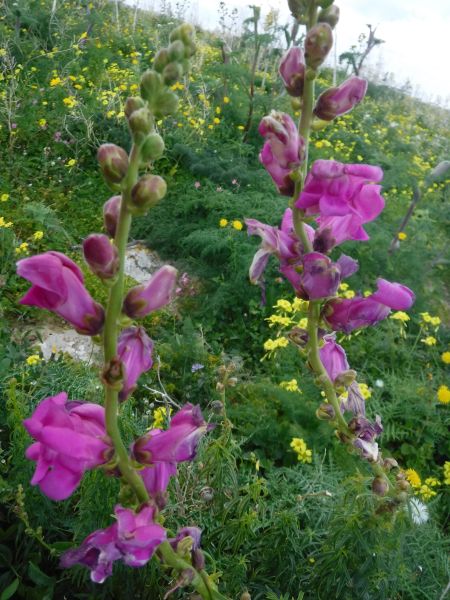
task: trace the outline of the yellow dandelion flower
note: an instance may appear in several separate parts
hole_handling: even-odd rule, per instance
[[[428,346],[432,346],[436,345],[437,341],[435,337],[433,336],[428,336],[425,338],[421,339],[421,342]]]
[[[223,101],[224,104],[226,104],[230,103],[230,98],[226,96],[224,96]]]
[[[421,479],[417,471],[411,468],[409,468],[404,471],[406,478],[410,484],[413,488],[419,488],[422,484]]]
[[[398,239],[401,241],[403,241],[407,239],[407,234],[404,232],[399,232],[398,235]]]
[[[216,117],[213,119],[213,123],[217,125],[220,124],[221,121],[220,120],[218,117]]]
[[[441,357],[442,361],[446,364],[450,364],[450,351],[447,351],[443,353],[442,352]]]
[[[232,225],[235,230],[240,231],[243,229],[243,225],[241,221],[237,220],[233,220]]]
[[[224,218],[221,218],[219,222],[219,227],[223,228],[227,226],[228,224],[228,220]]]
[[[9,197],[10,197],[8,193],[3,193],[2,195],[1,193],[0,199],[3,203],[4,202],[8,201]]]
[[[26,363],[30,366],[34,366],[40,363],[42,359],[41,358],[39,355],[35,354],[31,355],[26,358]]]
[[[443,404],[449,404],[450,402],[450,390],[446,385],[442,385],[438,388],[437,395],[438,401]]]
[[[47,123],[46,119],[44,118],[42,118],[38,120],[38,123],[39,127],[45,127]]]

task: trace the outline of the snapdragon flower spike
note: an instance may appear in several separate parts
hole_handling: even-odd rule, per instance
[[[280,269],[288,279],[297,283],[298,279],[298,274],[295,269],[300,263],[303,251],[302,245],[294,233],[292,209],[288,208],[284,214],[280,228],[268,225],[254,219],[245,219],[248,235],[256,235],[260,236],[262,241],[261,248],[257,251],[251,264],[249,273],[250,281],[255,284],[259,282],[267,265],[269,258],[273,253],[280,261]],[[307,236],[312,241],[314,234],[314,229],[308,225],[305,225]]]
[[[377,279],[377,292],[367,297],[358,297],[350,299],[335,299],[330,301],[325,305],[323,315],[328,325],[334,330],[349,333],[355,329],[376,324],[387,317],[392,309],[397,310],[406,310],[411,307],[415,299],[414,293],[407,287],[397,283],[392,283],[382,279]]]
[[[341,271],[339,265],[335,263],[327,256],[318,252],[306,253],[302,258],[302,265],[303,269],[299,278],[300,286],[297,290],[298,295],[309,300],[317,300],[327,298],[335,295],[341,280]]]
[[[349,370],[349,363],[348,363],[345,351],[340,345],[336,343],[334,333],[323,337],[324,344],[319,350],[320,359],[327,372],[330,379],[333,383],[336,381],[339,376]]]
[[[36,441],[26,450],[26,458],[37,462],[36,470],[31,481],[31,485],[39,485],[42,492],[52,500],[62,500],[68,498],[78,486],[85,471],[106,463],[112,448],[106,439],[104,408],[99,405],[77,401],[67,402],[67,393],[61,392],[55,396],[46,398],[39,404],[30,418],[24,420],[23,424],[28,432]]]
[[[59,252],[51,251],[17,261],[17,274],[34,284],[19,303],[49,310],[60,316],[71,324],[80,334],[95,335],[101,331],[104,321],[104,311],[101,305],[94,301],[84,286],[84,278],[80,269],[70,258]]]
[[[151,312],[159,309],[165,306],[173,299],[175,292],[177,274],[177,270],[169,265],[165,265],[152,276],[147,284],[134,287],[130,290],[125,298],[123,306],[123,311],[131,318],[142,318]]]
[[[322,93],[318,98],[313,112],[316,117],[325,121],[329,121],[350,111],[358,104],[362,101],[365,96],[367,89],[367,80],[354,76],[352,76],[339,86],[330,88]]]
[[[83,242],[83,251],[85,259],[92,272],[102,279],[112,279],[117,275],[119,268],[119,257],[117,248],[106,235],[100,234],[90,234]]]
[[[205,422],[200,407],[188,403],[173,417],[168,430],[160,432],[160,430],[152,431],[137,440],[133,445],[132,451],[135,458],[139,463],[150,465],[160,462],[176,463],[191,460],[195,457],[201,437],[215,426]]]
[[[300,97],[303,92],[305,72],[305,62],[303,52],[300,47],[291,47],[285,54],[281,60],[279,68],[279,73],[282,79],[287,92],[291,96],[296,97]]]
[[[76,564],[87,566],[91,571],[91,581],[102,584],[112,573],[113,562],[120,560],[130,567],[141,567],[148,563],[157,548],[167,537],[165,529],[161,525],[154,523],[155,507],[145,506],[137,513],[130,509],[117,505],[114,510],[117,522],[105,529],[95,531],[86,538],[78,548],[66,552],[62,555],[60,564],[63,568],[68,568]]]
[[[363,416],[354,417],[349,423],[349,429],[355,434],[356,438],[353,442],[353,446],[359,451],[362,457],[370,462],[376,462],[379,457],[378,443],[374,440],[384,431],[381,422],[381,418],[377,415],[373,424],[368,419]]]
[[[123,330],[119,337],[117,350],[118,356],[124,367],[124,378],[123,387],[119,394],[120,401],[126,400],[136,387],[136,383],[141,374],[145,372],[151,368],[153,364],[152,356],[153,348],[153,342],[142,327],[130,327]]]
[[[260,161],[269,173],[281,194],[288,195],[292,195],[295,185],[293,181],[290,177],[290,173],[301,165],[304,159],[305,151],[305,143],[303,138],[299,136],[297,127],[292,119],[288,114],[275,111],[272,111],[269,116],[264,117],[261,121],[258,129],[260,134],[267,139],[259,156]]]

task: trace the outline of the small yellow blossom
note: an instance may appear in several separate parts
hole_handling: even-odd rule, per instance
[[[312,451],[307,448],[305,441],[301,438],[293,438],[290,444],[290,446],[294,451],[297,455],[298,461],[305,463],[312,463]]]
[[[269,317],[265,319],[265,320],[269,322],[269,327],[273,327],[275,325],[280,325],[285,327],[290,325],[292,324],[292,320],[288,317],[281,316],[281,315],[274,314]]]
[[[267,352],[271,352],[280,348],[288,347],[289,341],[286,337],[282,336],[281,337],[274,339],[269,339],[264,342],[264,348]]]
[[[288,381],[284,381],[280,382],[279,386],[287,391],[292,392],[300,392],[297,381],[294,377],[292,380]]]
[[[350,299],[354,298],[356,294],[355,293],[353,290],[348,290],[344,292],[343,295],[345,298]]]
[[[446,385],[442,385],[438,388],[437,395],[438,401],[443,404],[449,404],[450,402],[450,390]]]
[[[365,383],[358,383],[361,393],[364,399],[365,400],[369,399],[372,395],[369,386]]]
[[[349,289],[349,285],[348,284],[344,282],[339,285],[339,290],[343,291],[343,292],[348,290]]]
[[[288,300],[283,299],[279,299],[274,307],[275,308],[280,309],[286,312],[292,312],[293,308],[291,304]]]
[[[224,218],[221,218],[219,222],[219,226],[223,228],[227,226],[228,224],[228,220]]]
[[[442,352],[441,357],[442,361],[446,364],[450,364],[450,351],[447,351],[443,353]]]
[[[308,320],[305,316],[304,318],[300,319],[298,323],[298,326],[302,329],[306,329],[308,325]]]
[[[428,336],[425,338],[421,339],[421,342],[428,346],[432,346],[436,345],[437,341],[435,337],[433,336]]]
[[[0,50],[0,57],[2,57],[6,56],[7,52],[6,53],[6,49],[2,48]]]
[[[66,164],[65,166],[70,168],[76,165],[77,162],[76,159],[70,159]]]
[[[242,125],[238,125],[237,128],[238,129],[242,131],[243,129],[244,131],[244,126]]]
[[[421,486],[419,490],[417,490],[417,494],[421,496],[422,499],[426,501],[430,500],[435,496],[436,496],[437,492],[432,489],[427,485],[425,485],[425,484]]]
[[[443,473],[444,481],[445,485],[450,485],[450,461],[446,461],[444,464],[443,469]]]
[[[401,241],[403,241],[407,239],[407,234],[404,232],[399,232],[398,235],[398,239]]]
[[[435,326],[436,327],[440,325],[441,324],[441,320],[440,318],[436,316],[437,317],[431,317],[430,321],[431,325]]]
[[[402,311],[397,311],[390,316],[391,319],[398,320],[402,322],[406,322],[410,320],[410,318],[408,314]]]
[[[230,98],[226,96],[224,96],[223,100],[224,104],[226,104],[230,103]]]
[[[8,193],[3,193],[2,195],[1,193],[0,199],[3,203],[4,202],[8,201],[9,197],[10,197]]]
[[[436,487],[440,486],[440,482],[441,483],[437,478],[433,477],[427,477],[429,478],[425,479],[425,484],[431,487]]]
[[[39,127],[43,128],[44,127],[45,127],[47,123],[46,119],[42,118],[40,119],[39,119],[38,123]]]
[[[217,125],[220,124],[221,121],[220,120],[218,117],[216,117],[213,119],[213,123]]]
[[[26,362],[29,366],[33,366],[39,364],[41,361],[42,360],[40,356],[36,354],[34,354],[27,357]]]
[[[28,246],[29,246],[27,242],[24,242],[19,245],[19,246],[15,248],[15,252],[16,254],[27,253],[28,251]]]
[[[38,241],[42,239],[44,234],[43,231],[39,230],[32,235],[34,241]]]
[[[416,489],[419,488],[422,484],[421,479],[417,471],[411,468],[409,468],[404,471],[406,478],[412,487]]]
[[[0,216],[0,228],[10,228],[14,225],[13,224],[12,222],[6,222],[4,218],[5,217]]]
[[[68,107],[69,108],[74,108],[72,107],[76,106],[77,102],[74,96],[68,96],[69,97],[65,97],[63,100],[64,105]]]
[[[156,408],[153,412],[153,418],[152,429],[161,429],[167,422],[167,408],[164,406]],[[169,417],[172,412],[172,408],[169,408]]]
[[[221,114],[221,109],[218,105],[215,109],[215,113],[218,115]]]
[[[54,87],[62,84],[62,79],[61,81],[60,77],[55,77],[50,80],[50,87]]]
[[[232,224],[233,228],[239,231],[240,231],[243,229],[243,225],[241,221],[237,220],[233,220]]]
[[[297,297],[296,296],[292,303],[292,308],[294,312],[303,311],[301,310],[305,311],[307,310],[309,305],[308,301],[303,300]]]

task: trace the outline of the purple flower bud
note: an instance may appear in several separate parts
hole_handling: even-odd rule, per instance
[[[67,402],[67,392],[63,392],[41,401],[30,418],[25,419],[23,423],[28,432],[36,441],[26,450],[26,457],[36,462],[36,470],[31,481],[31,485],[39,485],[42,492],[52,500],[62,500],[68,498],[78,486],[85,471],[97,467],[107,461],[107,453],[110,447],[105,441],[106,436],[104,410],[100,405],[81,402]]]
[[[279,68],[279,73],[284,83],[287,92],[290,96],[299,97],[302,95],[303,91],[305,72],[305,64],[303,52],[300,47],[291,47],[285,54],[281,60]]]
[[[344,372],[350,370],[345,351],[340,345],[335,342],[335,334],[324,336],[324,344],[319,351],[321,361],[326,370],[330,380],[334,383],[337,378]]]
[[[267,139],[259,156],[259,159],[270,175],[281,193],[285,195],[291,195],[294,189],[294,183],[290,176],[291,171],[299,167],[304,159],[304,154],[305,142],[299,135],[295,124],[290,116],[284,113],[272,111],[269,116],[264,117],[259,126],[259,133]]]
[[[379,456],[378,443],[374,440],[382,433],[383,429],[381,422],[381,418],[377,415],[375,419],[375,423],[372,423],[363,416],[354,417],[349,423],[349,429],[355,434],[356,438],[353,442],[353,446],[358,449],[363,458],[371,462],[377,461]]]
[[[333,42],[332,30],[329,24],[324,22],[325,23],[319,23],[310,29],[307,34],[305,41],[305,58],[307,66],[315,69],[322,64],[331,49]]]
[[[151,312],[159,309],[168,304],[172,299],[174,295],[177,275],[177,270],[169,265],[165,265],[154,274],[146,285],[137,286],[131,289],[125,298],[123,308],[124,312],[131,318],[142,318]]]
[[[104,222],[105,228],[110,236],[113,238],[115,237],[117,225],[119,217],[121,205],[121,196],[117,195],[112,197],[104,204],[103,211]]]
[[[60,316],[71,324],[80,334],[91,335],[96,335],[101,331],[104,321],[104,311],[101,305],[94,301],[84,286],[84,277],[78,266],[70,259],[62,253],[51,251],[18,261],[17,266],[17,274],[31,282],[32,286],[19,303],[49,310]]]
[[[129,118],[133,112],[145,106],[145,102],[139,97],[128,97],[125,103],[124,110],[124,112],[127,118]]]
[[[320,420],[333,420],[335,417],[335,411],[332,405],[328,403],[321,403],[319,407],[316,411],[316,417]]]
[[[83,241],[83,251],[85,259],[92,272],[102,279],[110,279],[116,276],[119,268],[119,259],[117,247],[113,244],[107,236],[102,234],[92,234]]]
[[[153,523],[155,508],[150,506],[144,506],[138,514],[132,510],[116,505],[115,512],[117,522],[105,529],[95,531],[88,536],[77,549],[66,551],[61,558],[61,566],[67,568],[79,563],[91,569],[91,580],[97,583],[101,583],[112,574],[112,566],[115,561],[121,560],[127,565],[133,567],[141,567],[149,561],[157,547],[166,539],[166,531],[161,525]]]
[[[120,183],[126,174],[128,169],[128,156],[125,150],[114,144],[104,144],[99,147],[97,154],[97,158],[104,177],[107,183],[112,184],[116,184]]]
[[[314,110],[314,115],[318,118],[325,121],[329,121],[348,112],[361,102],[365,95],[367,90],[367,80],[353,76],[348,79],[338,87],[331,88],[323,92],[318,98]]]
[[[372,484],[372,490],[376,495],[383,496],[388,492],[389,488],[389,484],[386,477],[385,477],[378,476],[373,479]]]
[[[330,258],[317,252],[313,252],[304,255],[302,260],[303,270],[300,276],[300,284],[308,299],[313,300],[321,299],[335,295],[337,291],[340,281],[340,269],[338,265],[332,262]]]
[[[135,136],[141,135],[142,140],[145,139],[145,135],[149,134],[152,130],[153,126],[153,122],[152,115],[150,111],[147,107],[142,107],[132,112],[128,120],[129,128],[133,135],[134,139],[139,139]]]
[[[153,347],[153,342],[148,336],[142,327],[130,327],[123,330],[119,336],[117,349],[118,355],[125,369],[123,387],[119,394],[119,400],[124,401],[132,393],[136,386],[135,385],[140,375],[150,369],[153,363],[152,357]]]
[[[131,203],[129,207],[132,212],[136,214],[145,214],[149,209],[153,207],[165,196],[167,189],[167,185],[165,181],[162,177],[154,175],[145,175],[139,179],[132,189],[131,196]]]
[[[198,445],[202,436],[215,426],[207,424],[203,417],[200,407],[188,403],[172,418],[169,429],[165,431],[153,430],[137,440],[133,445],[132,452],[135,459],[143,464],[149,465],[160,462],[166,462],[175,463],[192,460],[196,454]]]

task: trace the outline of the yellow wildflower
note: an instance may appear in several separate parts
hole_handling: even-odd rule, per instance
[[[279,299],[274,307],[275,308],[282,310],[286,312],[292,312],[293,308],[291,304],[288,300],[283,299]]]
[[[306,329],[308,325],[308,320],[305,316],[304,318],[300,319],[298,323],[298,326],[302,329]]]
[[[425,338],[421,339],[421,343],[422,341],[425,345],[432,346],[436,345],[437,341],[435,337],[433,336],[428,336]]]
[[[279,386],[287,391],[294,392],[300,392],[297,381],[294,377],[292,380],[288,381],[284,381],[280,382]]]
[[[244,126],[243,125],[239,125],[236,127],[240,130],[244,130]]]
[[[443,404],[449,404],[450,402],[450,390],[446,385],[442,385],[438,388],[437,395],[438,401]]]
[[[297,297],[296,296],[292,303],[292,309],[296,312],[303,310],[305,311],[307,310],[309,305],[308,301],[303,300]]]
[[[223,100],[224,104],[228,104],[230,102],[230,98],[226,96],[224,96]]]
[[[77,102],[74,96],[68,96],[69,97],[65,97],[63,100],[64,105],[68,107],[69,108],[74,108],[72,107],[76,106]]]
[[[417,492],[422,498],[422,499],[426,501],[431,500],[432,497],[436,496],[437,492],[433,490],[427,485],[422,485],[418,491]]]
[[[153,412],[153,418],[152,429],[161,429],[167,422],[167,407],[163,406],[156,408]],[[172,412],[172,408],[169,408],[169,417]]]
[[[38,230],[32,236],[34,241],[38,241],[42,239],[44,234],[43,231]]]
[[[443,468],[443,472],[444,482],[446,485],[450,485],[450,461],[446,461],[444,464]]]
[[[8,201],[9,197],[10,197],[8,193],[3,193],[2,195],[1,193],[0,199],[3,203],[4,202]]]
[[[443,353],[442,352],[441,357],[442,361],[446,364],[450,364],[450,351],[447,351]]]
[[[273,327],[275,325],[288,326],[292,324],[292,320],[288,317],[281,316],[281,315],[274,314],[269,317],[265,319],[265,320],[269,322],[269,327]]]
[[[414,469],[410,468],[409,468],[404,471],[406,478],[412,487],[416,489],[419,488],[422,484],[421,479],[418,473]]]
[[[298,461],[305,463],[312,463],[312,451],[307,448],[305,441],[301,438],[293,438],[290,444],[290,446],[294,451],[297,455]]]
[[[36,354],[34,354],[27,357],[26,362],[29,366],[33,366],[39,364],[41,361],[42,360],[40,356]]]
[[[289,343],[289,341],[286,337],[282,336],[281,337],[274,339],[269,339],[264,342],[264,350],[268,351],[269,352],[273,351],[279,348],[287,347]]]
[[[221,218],[219,222],[219,226],[223,228],[227,226],[228,224],[228,220],[224,218]]]
[[[345,298],[350,299],[354,298],[356,294],[355,293],[353,290],[348,290],[344,292],[343,295]]]
[[[425,484],[431,487],[436,487],[440,486],[440,482],[441,483],[437,478],[433,477],[428,477],[430,478],[425,479]]]
[[[233,228],[239,231],[240,231],[243,229],[243,225],[241,221],[237,220],[233,220],[232,224]]]
[[[42,119],[39,119],[38,123],[39,127],[45,127],[47,123],[47,122],[45,118],[40,118]]]
[[[339,290],[343,291],[344,292],[348,290],[349,289],[349,285],[346,283],[341,283],[339,286]]]
[[[372,395],[369,386],[365,383],[358,383],[361,393],[364,399],[365,400],[369,399]]]
[[[397,311],[390,316],[391,319],[398,320],[402,322],[406,322],[410,320],[410,318],[408,314],[402,311]]]
[[[11,222],[6,222],[4,218],[5,217],[0,216],[0,228],[9,228],[13,226],[13,223]]]
[[[220,120],[218,117],[216,117],[213,119],[213,123],[217,125],[220,124],[221,121]]]
[[[404,232],[399,232],[398,235],[398,239],[401,241],[403,241],[407,239],[407,234]]]
[[[61,81],[60,77],[55,77],[50,80],[50,87],[54,87],[62,84],[62,79]]]
[[[27,253],[28,251],[28,246],[29,246],[27,242],[24,242],[19,245],[19,246],[15,248],[15,252],[16,254]]]

